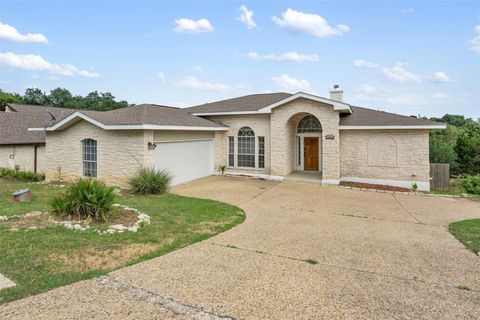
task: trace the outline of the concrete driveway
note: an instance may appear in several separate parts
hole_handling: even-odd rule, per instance
[[[361,191],[296,182],[278,183],[242,178],[210,177],[176,188],[174,192],[185,195],[213,199],[237,205],[246,211],[248,217],[244,223],[220,235],[152,260],[113,272],[108,276],[77,283],[0,307],[0,318],[19,319],[81,319],[90,318],[113,319],[323,319],[433,319],[480,319],[480,257],[469,251],[447,231],[449,222],[480,216],[480,203],[461,199],[415,196]],[[459,285],[468,286],[471,290],[457,289]]]

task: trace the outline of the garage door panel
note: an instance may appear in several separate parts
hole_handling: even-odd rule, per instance
[[[173,177],[172,182],[173,185],[186,182],[207,176],[212,174],[214,169],[214,147],[212,139],[203,141],[189,141],[179,142],[157,143],[155,150],[155,168],[158,170],[168,170]]]

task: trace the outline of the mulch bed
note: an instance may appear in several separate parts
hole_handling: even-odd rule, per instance
[[[358,188],[371,189],[387,191],[400,192],[411,192],[411,190],[410,189],[392,186],[385,185],[371,184],[365,183],[345,182],[341,182],[340,185],[342,186],[346,186]]]

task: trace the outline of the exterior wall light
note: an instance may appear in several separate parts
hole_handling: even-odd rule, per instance
[[[154,149],[158,146],[157,145],[156,143],[148,142],[148,150],[156,150]]]

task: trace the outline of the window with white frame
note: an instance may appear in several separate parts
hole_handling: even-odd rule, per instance
[[[234,138],[233,136],[229,136],[228,139],[228,166],[233,167],[234,165]]]
[[[90,177],[97,177],[97,141],[92,139],[84,139],[83,142],[83,176]]]
[[[258,167],[261,168],[265,168],[265,137],[261,136],[259,136],[258,139],[258,150],[259,148],[258,155]]]
[[[238,133],[238,139],[237,141],[238,145],[237,162],[237,166],[242,167],[248,167],[255,168],[255,136],[254,132],[251,128],[247,127],[242,127]]]

